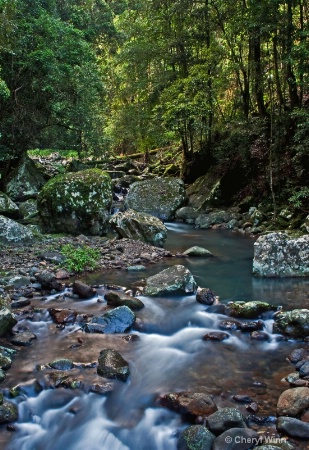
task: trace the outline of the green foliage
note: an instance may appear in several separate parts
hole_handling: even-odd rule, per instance
[[[301,210],[308,213],[309,211],[309,187],[305,186],[306,187],[301,187],[294,191],[293,195],[288,198],[290,199],[288,199],[290,203],[293,207]]]
[[[65,268],[70,271],[75,272],[81,272],[85,270],[94,270],[97,266],[98,261],[100,256],[99,250],[90,247],[84,246],[76,247],[71,244],[62,245],[61,252],[66,258],[65,263]]]
[[[33,150],[28,150],[27,152],[30,157],[49,157],[51,154],[55,153],[59,153],[60,156],[66,158],[77,158],[79,153],[75,150],[68,150],[48,149],[31,149]]]

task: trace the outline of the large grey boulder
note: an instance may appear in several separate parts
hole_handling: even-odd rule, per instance
[[[126,208],[130,208],[140,212],[148,213],[163,220],[169,220],[173,219],[175,215],[175,211],[183,205],[186,199],[186,196],[184,184],[182,180],[175,178],[159,178],[132,183],[125,204]]]
[[[203,229],[207,229],[212,227],[214,225],[222,225],[226,226],[232,220],[237,220],[239,217],[239,213],[235,211],[231,210],[218,210],[208,213],[203,213],[198,216],[195,221],[196,227]]]
[[[33,240],[33,235],[32,231],[25,226],[20,224],[13,220],[9,218],[0,215],[0,243],[6,243],[4,244],[12,243],[27,242]]]
[[[112,202],[112,189],[111,180],[108,174],[101,170],[97,169],[90,169],[64,175],[59,175],[49,181],[44,187],[40,193],[38,199],[38,208],[43,230],[46,232],[63,232],[75,235],[82,233],[88,235],[102,235],[107,232],[110,215],[110,210]]]
[[[279,232],[260,236],[257,240],[254,245],[253,275],[264,277],[292,277],[309,276],[309,235],[304,235],[298,238],[291,238],[287,233]]]
[[[0,191],[0,214],[6,216],[12,217],[16,217],[18,215],[19,209],[17,205],[4,193]]]
[[[291,311],[281,312],[275,316],[275,321],[273,325],[273,333],[281,333],[288,336],[292,338],[306,338],[309,334],[309,309],[297,309]]]
[[[148,296],[152,296],[177,295],[183,295],[192,294],[196,292],[198,286],[193,276],[189,270],[185,267],[181,265],[175,265],[164,270],[155,275],[150,277],[146,279],[146,285],[144,289],[143,293]]]
[[[223,200],[221,190],[221,178],[210,172],[196,179],[194,183],[188,187],[187,192],[188,197],[189,195],[189,201],[188,206],[195,208],[199,210],[206,208],[219,206]]]
[[[190,224],[196,223],[195,222],[195,220],[199,215],[200,214],[195,208],[187,206],[185,206],[178,209],[175,214],[176,219],[183,220],[183,222]]]
[[[110,221],[111,228],[115,230],[121,238],[127,238],[144,242],[158,247],[162,247],[167,237],[167,229],[160,219],[145,213],[139,213],[131,209],[124,212],[119,212],[112,217]]]
[[[10,177],[10,181],[6,185],[6,192],[12,200],[17,201],[15,200],[23,201],[36,196],[46,182],[46,180],[43,174],[42,169],[38,168],[38,164],[25,155],[21,160],[17,168],[15,169]]]

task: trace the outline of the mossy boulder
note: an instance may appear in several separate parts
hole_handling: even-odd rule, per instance
[[[294,338],[306,338],[309,334],[309,309],[295,309],[295,310],[284,312],[280,312],[280,314],[276,315],[275,320],[273,327],[273,331],[276,333],[281,333],[289,337]]]
[[[269,304],[265,302],[255,301],[249,302],[230,302],[228,305],[228,312],[229,316],[240,318],[250,319],[254,319],[259,318],[261,314],[265,313],[269,311],[276,311],[277,307]]]
[[[260,236],[257,240],[254,245],[253,275],[264,277],[292,277],[309,276],[309,234],[296,238],[292,238],[287,233],[279,232]]]
[[[0,336],[3,336],[9,332],[10,332],[17,322],[15,316],[8,307],[1,307],[0,312]]]
[[[184,204],[186,200],[186,196],[184,184],[182,180],[175,178],[161,178],[159,177],[154,179],[141,181],[132,184],[125,203],[126,207],[133,209],[139,212],[147,213],[163,220],[170,220],[174,218],[176,210]]]
[[[0,423],[8,423],[16,421],[18,418],[18,410],[17,406],[13,403],[4,401],[0,407]]]
[[[33,235],[32,231],[25,226],[20,224],[13,220],[9,218],[0,215],[0,243],[8,244],[9,243],[19,243],[28,242],[33,239]]]
[[[110,210],[112,202],[112,190],[111,179],[107,173],[99,169],[90,169],[64,175],[59,175],[49,181],[43,188],[38,197],[38,209],[43,230],[52,233],[62,232],[77,235],[82,233],[88,235],[101,235],[106,234],[108,227],[108,223],[110,216]]]
[[[208,429],[201,425],[192,425],[185,429],[181,434],[178,441],[177,446],[177,450],[211,450],[212,448],[215,437]]]
[[[16,217],[18,215],[19,209],[17,205],[4,193],[0,191],[0,214],[6,216],[12,217]]]
[[[6,185],[6,192],[12,200],[24,201],[30,198],[35,198],[38,193],[46,182],[46,178],[43,167],[36,163],[32,160],[25,154],[18,166],[12,173],[9,181]]]
[[[144,242],[158,247],[162,247],[167,237],[167,229],[160,219],[145,213],[139,213],[131,209],[125,212],[120,212],[116,214],[111,218],[110,223],[111,227],[116,230],[116,231],[121,238],[127,238]]]
[[[144,289],[143,293],[148,296],[180,295],[185,295],[192,294],[196,292],[198,286],[193,276],[189,270],[185,267],[181,265],[175,265],[164,270],[155,275],[150,277],[146,279],[146,285]]]

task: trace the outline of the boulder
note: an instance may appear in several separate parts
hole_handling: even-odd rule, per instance
[[[129,366],[127,362],[123,358],[117,351],[110,349],[103,349],[100,353],[98,360],[98,364],[97,371],[98,375],[107,378],[114,378],[118,379],[122,381],[126,381],[130,373]]]
[[[183,255],[187,256],[198,257],[206,257],[213,256],[213,254],[208,250],[202,247],[196,246],[194,246],[190,248],[183,252]]]
[[[150,214],[163,220],[169,220],[173,219],[175,215],[175,211],[183,205],[186,199],[185,188],[182,180],[175,178],[159,178],[133,183],[130,188],[125,204],[126,208],[130,208],[136,210],[136,211]]]
[[[81,298],[89,298],[93,297],[96,293],[96,290],[94,289],[90,286],[86,284],[79,280],[75,280],[73,284],[73,293],[78,295]]]
[[[29,219],[34,217],[38,214],[37,205],[37,200],[35,199],[30,199],[26,201],[19,204],[19,210],[20,214],[23,219]]]
[[[18,215],[19,209],[17,205],[4,193],[0,191],[0,214],[6,216],[12,217],[16,217]]]
[[[295,418],[287,417],[279,417],[277,423],[277,428],[279,432],[281,432],[285,433],[290,436],[297,438],[304,439],[309,439],[309,423],[302,422],[302,421]]]
[[[26,155],[20,160],[20,163],[10,176],[10,181],[6,185],[6,192],[12,200],[17,201],[24,201],[30,198],[36,197],[39,192],[46,182],[45,176],[43,174],[43,168],[41,167]]]
[[[192,294],[196,292],[198,286],[193,276],[189,270],[185,267],[181,265],[175,265],[164,270],[155,275],[150,277],[145,280],[146,284],[143,293],[148,296],[152,296],[177,295],[183,295]]]
[[[195,419],[200,416],[205,417],[217,411],[217,407],[212,398],[208,394],[196,392],[198,393],[187,391],[189,392],[182,392],[170,393],[162,396],[157,400],[157,404],[170,409],[184,415],[188,418]]]
[[[44,289],[51,290],[56,289],[54,290],[60,291],[62,290],[62,286],[60,282],[57,281],[55,276],[54,273],[50,272],[46,270],[43,270],[43,271],[36,275],[37,282],[40,283],[41,287]]]
[[[216,303],[217,298],[213,292],[208,288],[202,288],[198,287],[196,293],[196,299],[199,303],[207,305],[212,305],[215,301]]]
[[[287,233],[279,232],[260,236],[257,240],[254,245],[253,275],[264,277],[297,277],[309,275],[309,235],[304,235],[298,238],[291,238]]]
[[[231,428],[246,428],[246,426],[243,415],[241,413],[237,408],[232,408],[226,407],[220,409],[209,416],[208,415],[207,421],[208,427],[214,434],[218,435]]]
[[[252,449],[254,445],[260,441],[260,435],[255,431],[251,429],[247,428],[237,428],[239,427],[229,429],[216,438],[213,445],[212,450],[247,450]]]
[[[0,336],[3,336],[9,332],[10,332],[17,322],[17,321],[14,314],[10,311],[10,309],[6,307],[2,307],[0,310]]]
[[[38,208],[43,230],[46,232],[58,232],[76,235],[80,234],[93,235],[102,235],[107,232],[110,215],[110,210],[112,202],[112,190],[111,181],[109,175],[103,171],[98,169],[90,169],[79,172],[63,175],[59,175],[49,181],[43,188],[38,197]]]
[[[139,310],[143,308],[144,306],[143,302],[137,298],[118,292],[110,291],[111,292],[107,292],[104,296],[105,300],[107,300],[107,304],[110,306],[126,306],[130,308],[132,310]]]
[[[188,187],[187,192],[189,199],[188,206],[192,207],[199,210],[211,207],[217,207],[222,204],[221,185],[221,178],[210,172],[196,179],[194,183]]]
[[[296,309],[294,310],[285,312],[281,312],[275,316],[275,321],[273,325],[273,333],[281,333],[289,337],[294,338],[306,338],[309,334],[309,309]]]
[[[27,242],[31,241],[34,237],[32,231],[25,226],[18,223],[13,220],[6,217],[0,215],[0,243],[8,244],[9,243],[18,243]]]
[[[208,429],[201,425],[192,425],[185,429],[180,435],[177,445],[177,450],[211,450],[215,437]]]
[[[203,337],[203,340],[208,341],[222,341],[227,339],[230,337],[229,334],[221,331],[209,331],[211,332],[207,332]]]
[[[74,368],[74,365],[72,361],[68,359],[57,359],[47,364],[52,368],[58,370],[65,371],[70,370]]]
[[[214,211],[206,214],[206,213],[201,214],[196,218],[195,223],[196,227],[203,229],[207,229],[212,227],[214,225],[220,225],[229,223],[233,219],[237,220],[239,218],[239,214],[236,212],[232,210],[217,210],[219,211]]]
[[[32,344],[32,340],[37,339],[37,336],[31,332],[29,331],[23,331],[25,332],[20,332],[15,334],[13,338],[10,339],[10,342],[15,345],[20,346],[29,346]]]
[[[0,406],[0,423],[8,423],[16,421],[18,418],[18,407],[14,403],[8,402],[3,402]]]
[[[162,248],[167,237],[167,229],[160,219],[145,213],[140,213],[130,209],[124,212],[119,212],[112,217],[110,221],[111,228],[115,230],[121,238],[127,238],[137,240]]]
[[[191,224],[195,223],[195,220],[199,215],[200,214],[195,208],[187,206],[185,206],[178,209],[175,214],[175,218],[181,220],[186,223]]]
[[[126,306],[120,306],[111,311],[108,312],[101,316],[93,317],[90,323],[85,324],[84,328],[86,332],[111,333],[122,333],[128,330],[134,323],[136,318],[134,313]]]
[[[249,319],[255,319],[260,317],[264,313],[271,311],[276,311],[277,307],[269,304],[265,302],[255,301],[249,302],[231,302],[227,304],[228,311],[228,315],[233,317]]]
[[[288,416],[295,417],[303,411],[309,407],[309,387],[296,387],[296,388],[285,390],[280,396],[278,400],[277,407],[277,412],[278,416]]]

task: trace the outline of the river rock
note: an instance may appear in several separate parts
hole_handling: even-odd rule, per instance
[[[9,218],[0,215],[0,243],[8,244],[9,243],[18,243],[29,242],[33,240],[33,235],[32,231],[25,226],[20,224]]]
[[[132,209],[130,209],[124,212],[119,212],[112,217],[110,221],[111,228],[115,230],[121,238],[127,238],[137,240],[159,247],[163,247],[164,244],[167,237],[167,229],[160,219],[149,214],[137,212]]]
[[[62,358],[64,359],[58,359],[53,361],[47,364],[50,366],[50,367],[57,370],[66,371],[74,368],[74,365],[72,361],[68,359]]]
[[[230,337],[228,333],[217,331],[210,331],[203,336],[203,340],[210,341],[222,341],[227,339]]]
[[[230,302],[227,306],[229,311],[229,315],[233,317],[251,319],[255,319],[260,317],[262,313],[270,311],[276,311],[277,307],[264,302],[256,301],[252,301],[250,302]]]
[[[114,378],[118,379],[122,381],[126,381],[130,373],[129,366],[127,362],[123,358],[117,351],[110,349],[103,349],[100,353],[98,360],[98,364],[97,371],[98,375],[107,378]]]
[[[14,314],[8,308],[4,307],[3,306],[0,310],[0,337],[3,336],[9,332],[10,332],[17,322],[17,321]]]
[[[300,377],[308,377],[309,375],[309,361],[306,362],[302,365],[301,366],[299,369],[299,373]]]
[[[67,233],[77,235],[82,233],[88,235],[102,235],[107,233],[112,201],[112,189],[111,180],[108,174],[98,169],[90,169],[79,172],[56,176],[47,183],[39,194],[38,201],[38,208],[43,230],[46,232],[56,232]]]
[[[221,329],[225,330],[229,330],[234,331],[238,330],[240,326],[240,322],[239,321],[231,320],[223,320],[218,323],[218,327]]]
[[[12,363],[12,361],[10,357],[2,354],[0,354],[0,369],[3,370],[7,370],[11,367]]]
[[[73,310],[69,309],[60,309],[50,308],[48,311],[54,322],[58,324],[65,324],[74,323],[76,319],[77,315],[77,312]]]
[[[257,240],[254,245],[253,275],[264,277],[286,277],[309,276],[309,234],[298,238],[291,238],[287,233],[279,232],[260,236]]]
[[[185,206],[178,209],[177,210],[175,214],[175,218],[177,219],[184,220],[182,221],[189,224],[193,224],[195,221],[195,220],[199,215],[200,214],[195,208],[187,206]]]
[[[296,387],[296,388],[285,390],[280,396],[278,400],[277,407],[277,412],[278,416],[288,416],[295,417],[303,411],[309,407],[309,387]]]
[[[118,292],[110,291],[105,294],[104,297],[107,301],[107,304],[111,306],[126,306],[133,310],[138,310],[143,308],[144,306],[143,302],[137,298]]]
[[[31,332],[29,331],[23,331],[25,332],[20,332],[15,334],[13,338],[10,339],[10,342],[15,345],[20,346],[29,346],[32,344],[32,340],[38,339],[37,338],[37,336]]]
[[[125,203],[127,209],[132,209],[136,211],[150,214],[162,220],[169,220],[173,219],[175,215],[175,211],[183,205],[186,199],[186,196],[184,184],[182,180],[170,177],[164,178],[157,177],[153,179],[133,183],[130,187]]]
[[[269,341],[270,337],[269,337],[268,333],[261,331],[254,331],[250,333],[250,337],[252,340],[261,341]]]
[[[203,229],[207,229],[212,227],[214,225],[219,225],[226,224],[232,220],[238,218],[239,214],[236,213],[232,211],[224,210],[217,210],[219,211],[214,211],[206,214],[206,213],[201,214],[196,218],[195,223],[196,227]]]
[[[289,354],[288,358],[291,362],[292,363],[297,363],[304,359],[307,355],[308,354],[307,350],[303,348],[298,348],[300,349],[295,349]]]
[[[246,426],[243,415],[241,413],[237,408],[232,408],[224,407],[226,408],[221,408],[217,411],[209,416],[208,415],[207,422],[208,427],[214,434],[218,435],[231,428],[246,428]]]
[[[43,174],[43,168],[36,163],[32,160],[25,154],[21,160],[17,168],[13,172],[10,177],[10,181],[6,185],[5,192],[10,196],[12,200],[17,201],[22,201],[26,200],[30,198],[34,198],[39,192],[46,182],[46,178]]]
[[[302,422],[302,421],[295,418],[287,417],[279,417],[277,423],[277,428],[279,432],[283,432],[290,436],[302,439],[309,439],[309,423]]]
[[[253,448],[254,445],[260,441],[260,435],[255,431],[249,428],[237,427],[233,427],[224,432],[218,437],[215,440],[213,445],[212,450],[247,450]]]
[[[13,218],[17,216],[19,211],[19,209],[17,205],[4,193],[0,191],[0,214],[4,216],[13,217]]]
[[[206,257],[213,256],[213,254],[208,250],[202,247],[196,246],[194,246],[190,248],[183,252],[183,255],[193,257]]]
[[[8,423],[16,421],[18,418],[18,409],[16,405],[10,402],[3,402],[0,406],[0,423]]]
[[[37,283],[38,281],[43,289],[51,290],[55,289],[57,291],[61,291],[62,289],[62,284],[57,281],[55,276],[54,273],[44,270],[36,275]]]
[[[205,417],[217,411],[217,407],[212,398],[212,397],[207,394],[203,393],[187,392],[179,392],[177,393],[170,393],[159,397],[156,404],[170,409],[186,416],[191,419],[194,419],[200,416]]]
[[[96,332],[109,334],[110,333],[122,333],[128,330],[132,326],[135,321],[135,314],[126,306],[120,306],[111,311],[108,312],[101,316],[93,317],[90,323],[86,324],[84,328],[86,332]]]
[[[95,289],[79,280],[76,280],[73,284],[73,294],[77,294],[80,298],[90,298],[97,294]]]
[[[294,310],[285,312],[281,312],[275,316],[275,321],[273,325],[273,333],[281,333],[292,338],[306,338],[309,334],[309,309],[296,309]]]
[[[57,264],[63,264],[66,259],[66,257],[60,253],[55,251],[44,251],[46,252],[42,252],[39,256],[40,259],[46,261]]]
[[[195,293],[198,287],[191,272],[185,267],[181,265],[175,265],[164,270],[155,275],[150,277],[146,279],[146,285],[143,292],[145,296],[151,296],[178,295],[186,295]]]
[[[192,425],[184,430],[180,435],[177,445],[177,450],[211,450],[215,437],[208,429],[201,425]]]
[[[196,293],[196,299],[199,303],[207,305],[212,305],[215,301],[216,303],[217,298],[213,292],[210,289],[206,288],[202,288],[198,287]]]

